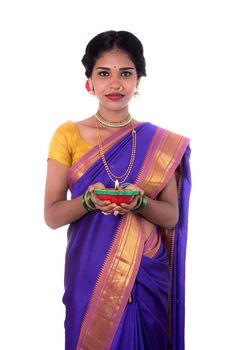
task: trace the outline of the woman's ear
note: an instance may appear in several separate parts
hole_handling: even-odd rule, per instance
[[[87,91],[88,91],[90,95],[94,95],[94,90],[91,78],[89,78],[86,82],[85,87]]]

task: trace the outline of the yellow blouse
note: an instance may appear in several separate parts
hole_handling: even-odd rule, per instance
[[[88,144],[81,136],[78,129],[77,125],[72,121],[68,121],[58,127],[53,136],[50,142],[49,150],[48,154],[48,158],[57,160],[64,165],[70,167],[94,146]]]

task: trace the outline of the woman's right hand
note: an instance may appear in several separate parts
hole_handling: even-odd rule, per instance
[[[105,189],[105,187],[102,183],[98,182],[98,183],[93,184],[88,187],[88,191],[89,191],[91,195],[91,199],[97,209],[101,211],[104,215],[112,214],[115,208],[116,208],[116,204],[111,202],[107,200],[100,200],[98,196],[94,193],[94,189]]]

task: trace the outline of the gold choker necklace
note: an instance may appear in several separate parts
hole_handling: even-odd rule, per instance
[[[95,118],[102,124],[108,127],[118,128],[123,127],[127,125],[131,122],[132,119],[130,114],[128,114],[126,118],[120,121],[115,122],[113,121],[108,120],[102,117],[98,111],[95,115]]]
[[[100,133],[98,124],[98,120],[96,118],[96,127],[98,144],[99,148],[99,152],[104,166],[109,178],[115,183],[115,188],[119,187],[119,184],[121,184],[125,182],[129,175],[132,169],[134,163],[136,152],[136,132],[134,128],[133,121],[131,121],[132,123],[132,149],[129,164],[127,169],[124,174],[118,176],[111,171],[110,168],[107,163],[105,156]]]

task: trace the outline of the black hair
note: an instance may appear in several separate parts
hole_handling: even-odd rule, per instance
[[[143,47],[142,43],[135,35],[127,31],[117,31],[109,30],[101,33],[95,36],[88,44],[84,55],[81,61],[85,68],[86,69],[85,74],[88,79],[92,74],[93,68],[95,64],[97,59],[105,52],[112,50],[113,48],[117,48],[121,50],[127,54],[134,64],[136,68],[138,80],[141,76],[146,76],[146,64],[144,56]]]

